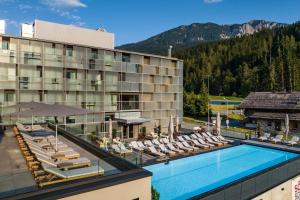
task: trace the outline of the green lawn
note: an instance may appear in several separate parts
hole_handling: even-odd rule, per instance
[[[210,109],[215,112],[217,112],[226,111],[227,109],[227,105],[210,105]],[[237,105],[228,105],[228,110],[234,110],[236,106]]]
[[[218,96],[210,95],[209,99],[212,100],[224,100],[224,98],[225,98],[231,101],[241,101],[245,99],[242,97],[228,96]]]
[[[187,123],[195,124],[199,125],[200,124],[201,125],[205,125],[206,123],[206,121],[199,120],[189,117],[185,117],[184,116],[183,121]]]
[[[238,120],[240,121],[244,119],[246,117],[244,115],[236,114],[228,114],[228,117],[229,119]]]

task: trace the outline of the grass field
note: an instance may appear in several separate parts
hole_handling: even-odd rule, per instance
[[[212,100],[224,100],[224,98],[225,98],[231,101],[241,101],[245,99],[242,97],[228,96],[218,96],[210,95],[209,99]]]
[[[227,105],[210,105],[210,109],[214,112],[218,112],[225,111],[227,110]],[[234,109],[236,105],[228,105],[228,110],[232,110]]]
[[[183,120],[184,122],[194,124],[200,125],[198,124],[202,125],[205,125],[206,123],[206,121],[198,120],[195,119],[190,117],[184,117]]]

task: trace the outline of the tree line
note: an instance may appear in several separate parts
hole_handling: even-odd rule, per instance
[[[193,113],[196,108],[191,108],[190,104],[193,99],[198,99],[192,95],[202,94],[207,90],[208,84],[207,83],[209,78],[209,93],[215,95],[224,95],[228,96],[233,95],[245,96],[252,91],[300,91],[300,22],[286,27],[273,29],[271,30],[267,29],[251,35],[215,42],[203,43],[193,48],[183,49],[176,52],[175,56],[184,60],[184,87],[185,91],[190,97],[185,96],[185,103],[190,102],[184,107]],[[193,104],[198,102],[193,100]],[[199,110],[196,113],[203,112]]]

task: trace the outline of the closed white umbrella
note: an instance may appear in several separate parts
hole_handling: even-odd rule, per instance
[[[173,118],[171,114],[170,118],[168,130],[169,137],[170,141],[173,141],[173,139],[174,141],[173,136],[174,131]]]
[[[179,116],[177,114],[176,119],[176,131],[178,134],[179,130]]]
[[[112,121],[110,117],[108,127],[109,138],[112,142],[113,137],[112,139],[113,136],[112,135]]]
[[[286,135],[286,139],[287,139],[289,131],[289,117],[287,113],[286,115],[285,122],[285,126],[286,130],[285,131]]]
[[[217,126],[217,134],[220,135],[221,135],[221,121],[220,114],[218,111],[217,116],[216,124]]]

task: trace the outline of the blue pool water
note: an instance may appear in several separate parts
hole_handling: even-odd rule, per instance
[[[293,158],[300,155],[292,153],[249,145],[240,145],[233,147],[224,149],[171,161],[167,164],[162,163],[144,167],[153,173],[152,182],[153,187],[160,193],[160,200],[186,199],[203,193],[244,177],[260,171]]]

